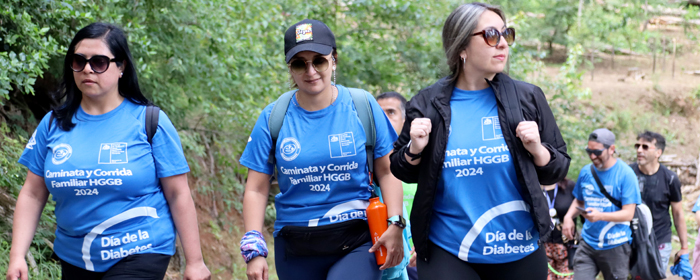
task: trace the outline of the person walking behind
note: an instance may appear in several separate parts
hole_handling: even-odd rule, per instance
[[[515,41],[515,30],[507,26],[503,11],[494,6],[481,3],[459,5],[447,18],[443,28],[443,46],[451,74],[422,90],[408,102],[406,109],[407,118],[391,157],[391,170],[395,176],[406,183],[419,183],[411,213],[412,231],[416,247],[419,279],[501,279],[542,280],[547,278],[547,261],[544,249],[539,245],[540,237],[548,236],[552,226],[547,203],[540,186],[553,184],[565,178],[570,162],[564,141],[543,93],[539,87],[512,79],[502,72],[507,62],[510,44]]]
[[[397,134],[400,134],[405,121],[405,108],[407,101],[401,94],[392,91],[390,92],[385,92],[377,96],[376,100],[389,119]],[[407,213],[410,213],[415,195],[417,185],[402,182],[403,188],[403,204]],[[416,266],[416,258],[414,246],[412,238],[409,238],[409,244],[411,249],[411,261],[406,269],[410,280],[417,280],[418,278]]]
[[[404,257],[402,234],[405,223],[402,213],[402,191],[400,182],[390,172],[389,153],[397,136],[382,109],[368,92],[335,84],[335,75],[338,59],[335,38],[330,28],[320,21],[305,19],[289,27],[284,36],[285,58],[295,89],[290,94],[283,121],[278,128],[276,142],[272,138],[271,114],[277,101],[264,108],[254,127],[240,160],[241,164],[249,168],[243,201],[243,213],[246,232],[241,243],[241,251],[247,263],[247,275],[250,280],[268,280],[267,249],[262,233],[270,186],[270,179],[276,169],[280,192],[275,197],[276,220],[274,225],[275,263],[278,279],[333,280],[353,278],[358,279],[379,280],[383,270],[400,264]],[[372,244],[365,212],[372,192],[372,174],[378,180],[391,224],[376,243]],[[376,132],[373,158],[368,158],[369,153],[366,149],[367,137],[351,92],[359,92],[369,104]],[[380,268],[373,252],[383,245],[387,250],[387,260]],[[369,161],[374,164],[374,174],[369,173]]]
[[[573,279],[569,262],[570,258],[569,254],[571,246],[573,246],[574,240],[570,240],[562,234],[562,222],[574,198],[573,193],[575,182],[565,179],[558,183],[551,185],[542,185],[543,191],[548,203],[550,214],[554,228],[549,238],[547,238],[544,244],[549,264],[549,270],[547,280],[569,280]]]
[[[663,271],[667,270],[672,251],[671,240],[672,234],[671,223],[671,216],[682,246],[674,258],[674,263],[683,255],[688,254],[688,243],[686,225],[682,203],[681,182],[675,173],[659,162],[660,157],[664,151],[666,143],[665,139],[661,134],[649,131],[645,131],[637,136],[637,140],[634,146],[637,152],[637,161],[629,165],[637,176],[642,199],[650,209],[653,217],[653,226],[663,266]],[[669,206],[672,210],[669,216]]]
[[[13,224],[12,244],[7,275],[8,280],[27,279],[27,265],[24,258],[32,241],[43,208],[49,195],[56,201],[55,212],[57,226],[54,250],[60,260],[62,279],[163,279],[171,257],[175,252],[176,233],[180,236],[186,260],[184,279],[210,279],[210,273],[203,261],[200,244],[196,212],[187,179],[189,169],[177,131],[165,113],[153,114],[150,120],[148,111],[154,109],[153,105],[141,92],[133,59],[129,49],[126,35],[119,27],[104,23],[93,23],[79,30],[68,47],[63,66],[63,76],[56,98],[61,104],[42,119],[18,161],[29,169],[27,177],[18,197]],[[155,135],[148,134],[151,125],[156,125]]]
[[[632,238],[629,223],[632,219],[637,205],[642,202],[638,188],[637,180],[633,170],[626,163],[614,157],[615,149],[615,135],[606,128],[595,129],[589,136],[588,143],[586,150],[592,163],[585,166],[581,170],[573,192],[574,198],[564,219],[562,231],[565,236],[570,239],[574,238],[575,225],[573,219],[580,214],[587,220],[584,224],[581,234],[583,239],[578,248],[574,258],[574,280],[594,280],[601,271],[605,280],[618,279],[627,279],[629,272],[629,266]],[[615,199],[621,201],[622,205],[621,209],[608,200],[601,190],[592,172],[596,173],[608,193]]]

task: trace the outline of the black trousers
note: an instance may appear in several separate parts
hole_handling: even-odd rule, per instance
[[[62,276],[62,280],[111,280],[163,280],[172,256],[160,254],[136,254],[128,256],[117,263],[105,272],[99,272],[89,271],[73,265],[61,260]]]
[[[547,258],[543,247],[522,259],[510,263],[492,264],[469,263],[462,260],[431,242],[429,242],[429,249],[431,256],[429,262],[426,262],[419,257],[417,260],[418,279],[432,279],[449,280],[453,279],[478,280],[509,280],[513,279],[522,280],[543,280],[547,279]]]

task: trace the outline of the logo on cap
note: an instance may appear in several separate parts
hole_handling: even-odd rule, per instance
[[[301,24],[296,26],[296,42],[304,41],[313,40],[312,24],[310,23],[304,23],[306,24]]]

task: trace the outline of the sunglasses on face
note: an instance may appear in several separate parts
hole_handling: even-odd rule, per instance
[[[307,61],[300,58],[291,60],[288,66],[291,71],[296,74],[302,74],[306,72],[307,66],[308,61]],[[318,72],[322,72],[328,69],[329,65],[330,65],[329,60],[325,57],[320,56],[315,58],[311,61],[310,61],[314,69]]]
[[[590,157],[591,154],[593,154],[598,157],[602,155],[602,154],[606,149],[607,148],[602,149],[598,149],[596,150],[588,148],[585,148],[585,152],[586,151]]]
[[[641,146],[642,148],[642,149],[646,151],[647,150],[651,147],[647,144],[635,144],[634,146],[635,150],[638,150]]]
[[[502,33],[497,29],[493,27],[490,27],[482,31],[472,34],[472,36],[482,35],[487,45],[492,47],[496,47],[500,42],[501,36],[505,38],[508,45],[512,45],[515,39],[515,32],[514,28],[506,28]]]
[[[89,63],[91,68],[94,72],[99,74],[105,72],[109,67],[110,63],[117,61],[113,57],[111,60],[108,56],[98,55],[92,56],[89,60],[81,54],[73,54],[73,58],[71,68],[75,72],[80,72],[84,70],[85,66]]]

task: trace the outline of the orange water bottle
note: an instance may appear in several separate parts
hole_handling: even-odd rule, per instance
[[[370,204],[366,210],[368,223],[373,244],[377,244],[376,243],[382,235],[388,228],[388,224],[387,219],[388,219],[387,208],[385,204],[380,201],[379,197],[374,197],[370,198]],[[385,263],[387,255],[387,250],[384,246],[380,246],[379,250],[375,251],[376,260],[378,265],[382,265]]]

